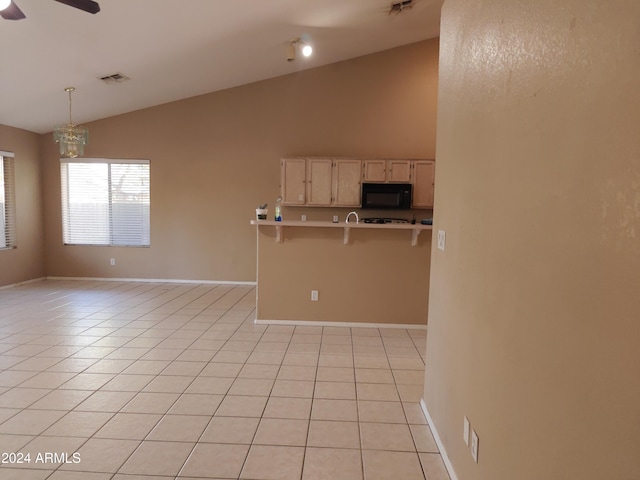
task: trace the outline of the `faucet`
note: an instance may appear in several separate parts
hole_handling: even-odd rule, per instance
[[[354,215],[356,219],[356,224],[360,222],[359,221],[358,214],[354,211],[353,211],[349,213],[346,218],[345,223],[349,223],[349,218],[350,220],[351,215]]]

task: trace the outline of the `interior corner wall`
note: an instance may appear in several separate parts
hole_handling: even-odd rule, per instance
[[[143,158],[151,161],[151,248],[68,246],[62,245],[59,158],[49,134],[42,136],[44,179],[46,245],[46,271],[49,276],[241,281],[256,281],[256,230],[249,223],[258,205],[268,201],[271,207],[279,194],[280,158],[300,155],[405,158],[435,158],[438,57],[438,39],[433,39],[346,61],[138,111],[86,124],[90,132],[90,142],[85,152],[87,157],[126,158]],[[109,258],[116,258],[116,266],[110,266]],[[104,88],[127,88],[124,84]]]
[[[16,220],[16,238],[17,248],[0,250],[0,286],[8,285],[43,277],[44,273],[44,236],[42,216],[42,199],[40,155],[39,148],[39,135],[28,131],[7,126],[0,124],[0,150],[14,153]]]
[[[446,0],[442,12],[437,147],[435,230],[446,230],[446,251],[432,250],[425,388],[424,401],[459,480],[598,480],[602,479],[633,480],[640,478],[640,347],[640,134],[640,91],[637,84],[640,77],[640,4],[635,0],[604,1]],[[463,440],[463,416],[479,436],[479,460],[476,464]]]

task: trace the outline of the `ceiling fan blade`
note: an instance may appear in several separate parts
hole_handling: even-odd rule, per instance
[[[92,0],[54,0],[56,1],[92,14],[96,14],[100,11],[100,7],[98,3]]]
[[[10,20],[20,20],[26,18],[24,14],[16,4],[12,1],[10,5],[6,8],[4,10],[0,11],[0,15],[5,19]]]

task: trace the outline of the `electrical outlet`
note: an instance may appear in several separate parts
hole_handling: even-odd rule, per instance
[[[471,442],[471,454],[476,464],[478,461],[479,439],[479,438],[475,430],[472,431]]]
[[[114,258],[110,258],[110,264],[111,266],[115,266],[116,264],[116,259]]]
[[[306,222],[307,220],[307,216],[306,214],[302,214],[301,217],[301,221]]]
[[[444,251],[445,250],[446,240],[446,234],[444,230],[438,230],[437,244],[437,248],[440,250]]]
[[[318,290],[312,290],[311,293],[311,301],[318,301]]]
[[[468,445],[469,447],[470,429],[470,424],[469,420],[465,415],[464,420],[463,440],[467,447]]]

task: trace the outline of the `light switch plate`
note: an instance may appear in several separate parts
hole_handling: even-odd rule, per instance
[[[478,461],[479,439],[479,438],[475,430],[472,431],[471,442],[471,454],[476,464]]]
[[[446,240],[446,234],[444,230],[438,230],[437,245],[438,249],[443,251],[445,250]]]

